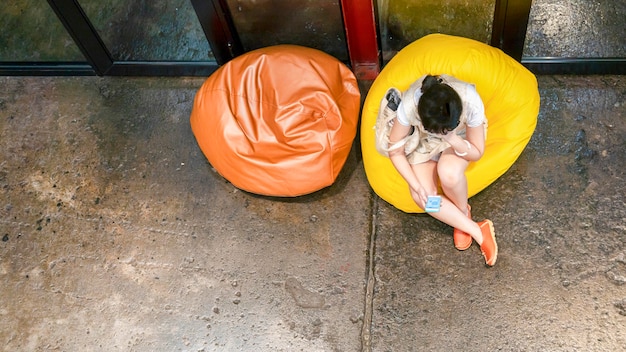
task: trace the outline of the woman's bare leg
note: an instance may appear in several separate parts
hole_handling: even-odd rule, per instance
[[[467,166],[467,162],[461,159],[456,158],[466,163],[464,167],[460,163],[449,165],[453,170],[463,167],[463,178],[465,185],[448,185],[450,174],[443,173],[442,187],[445,193],[442,196],[442,204],[439,212],[429,213],[433,217],[453,227],[463,231],[471,236],[480,246],[483,241],[482,232],[478,224],[468,218],[466,212],[459,209],[457,202],[465,205],[465,209],[467,209],[467,186],[464,174],[464,171]],[[438,170],[442,167],[440,164],[443,158],[444,166],[447,162],[444,154],[438,162],[430,161],[420,164],[412,165],[413,170],[420,183],[427,190],[428,194],[433,195],[437,193],[437,179]],[[426,205],[414,195],[413,198],[419,206],[423,209]],[[465,198],[463,203],[463,189],[465,193]],[[449,197],[447,192],[452,195],[453,199]],[[447,183],[444,189],[443,182]],[[454,174],[452,171],[449,173]]]
[[[438,163],[437,170],[442,189],[446,196],[456,205],[459,210],[467,215],[468,203],[468,189],[467,180],[465,173],[469,162],[455,155],[448,150],[442,154]]]

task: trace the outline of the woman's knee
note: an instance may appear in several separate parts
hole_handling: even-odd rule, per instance
[[[441,164],[438,169],[438,173],[439,179],[443,187],[452,187],[466,181],[465,173],[465,169],[449,167],[441,167]]]

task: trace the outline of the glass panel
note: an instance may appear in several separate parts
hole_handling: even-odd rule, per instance
[[[386,62],[398,51],[412,42],[428,34],[439,33],[468,37],[486,43],[490,42],[496,0],[479,0],[473,1],[459,0],[378,0],[379,24],[383,54],[383,58]]]
[[[620,0],[570,0],[566,1],[556,0],[534,0],[531,9],[523,56],[528,57],[583,57],[587,58],[612,57],[626,57],[626,1]]]
[[[228,5],[245,52],[267,46],[282,44],[294,44],[314,48],[325,52],[343,61],[348,61],[348,55],[342,16],[338,0],[302,0],[298,1],[288,0],[227,0]]]
[[[0,61],[21,61],[25,62],[40,61],[70,61],[85,62],[86,60],[47,2],[40,0],[3,0],[0,4]]]
[[[189,0],[160,0],[144,1],[136,0],[132,1],[124,0],[82,0],[80,4],[115,60],[126,61],[213,61],[214,59],[207,41],[194,10]]]

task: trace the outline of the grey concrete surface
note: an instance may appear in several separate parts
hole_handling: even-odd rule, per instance
[[[5,351],[302,351],[359,350],[371,197],[363,174],[353,155],[335,186],[312,195],[290,200],[267,199],[239,191],[213,171],[194,141],[188,122],[193,98],[203,79],[2,78],[0,188],[1,192],[0,293],[0,347]]]
[[[371,193],[356,147],[334,186],[310,195],[291,199],[266,198],[237,190],[213,170],[196,145],[188,123],[193,97],[203,78],[40,78],[0,77],[0,345],[4,351],[617,351],[626,347],[626,233],[625,229],[626,77],[588,77],[539,77],[542,105],[536,134],[516,164],[500,179],[470,201],[475,219],[493,219],[501,253],[495,268],[486,268],[476,245],[461,253],[452,246],[452,229],[424,215],[403,214]]]

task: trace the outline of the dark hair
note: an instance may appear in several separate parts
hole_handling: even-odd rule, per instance
[[[418,114],[426,131],[437,134],[445,134],[453,130],[459,125],[462,108],[462,103],[458,94],[450,86],[446,84],[437,76],[427,75],[423,81],[421,89],[422,93],[418,103]]]

